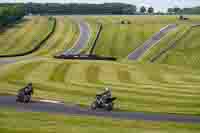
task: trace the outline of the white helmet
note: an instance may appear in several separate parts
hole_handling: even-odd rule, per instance
[[[110,91],[110,88],[106,87],[105,90],[106,91]]]

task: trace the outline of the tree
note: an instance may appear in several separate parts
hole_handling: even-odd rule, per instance
[[[148,13],[151,14],[155,13],[154,12],[154,8],[153,7],[149,7],[148,9]]]
[[[144,14],[145,12],[146,14],[146,7],[142,6],[140,9],[140,12]]]
[[[174,13],[177,14],[181,12],[181,9],[179,7],[175,7],[174,9]]]
[[[168,12],[169,14],[173,14],[174,13],[174,9],[172,8],[168,8]]]
[[[11,4],[6,4],[8,5],[4,4],[6,5],[0,5],[0,26],[2,26],[6,25],[10,23],[12,23],[22,18],[25,14],[24,6]]]

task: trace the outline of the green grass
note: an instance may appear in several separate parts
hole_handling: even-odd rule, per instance
[[[146,57],[142,57],[145,58],[140,60],[147,61],[150,57],[157,54],[157,52],[158,52],[165,47],[170,44],[170,38],[175,35],[180,36],[184,26],[188,26],[192,24],[193,23],[197,23],[200,21],[200,17],[193,15],[195,16],[187,16],[191,19],[188,21],[180,21],[178,20],[178,16],[90,16],[86,17],[87,19],[92,21],[101,22],[103,25],[103,30],[99,40],[97,43],[97,47],[95,49],[95,53],[99,55],[109,56],[113,56],[118,58],[119,59],[125,58],[126,60],[127,55],[138,47],[151,37],[154,33],[158,31],[163,27],[168,24],[176,23],[177,24],[182,25],[177,30],[173,32],[168,34],[160,43],[158,47],[154,48],[153,48],[147,53]],[[123,20],[128,20],[132,23],[129,25],[123,25],[119,23]]]
[[[145,64],[129,63],[131,64],[122,63],[91,61],[68,61],[49,59],[42,58],[44,59],[37,59],[29,61],[24,61],[13,65],[9,65],[1,68],[0,81],[0,93],[5,93],[16,94],[17,90],[29,82],[33,82],[36,92],[34,96],[38,98],[56,99],[75,104],[89,105],[93,99],[96,93],[101,92],[103,87],[109,86],[112,88],[114,96],[118,97],[116,107],[121,110],[151,112],[173,113],[184,114],[199,115],[200,111],[199,107],[200,103],[199,76],[200,71],[187,68],[164,65]],[[180,75],[176,73],[181,73]]]
[[[200,47],[199,43],[200,39],[199,37],[200,33],[200,27],[196,27],[192,29],[191,32],[188,33],[188,35],[178,42],[177,42],[176,46],[177,44],[176,48],[173,49],[167,52],[167,54],[163,55],[162,58],[159,59],[158,62],[161,63],[173,65],[182,65],[192,67],[199,67],[200,65],[200,56],[199,51]]]
[[[28,23],[23,26],[20,22],[19,25],[13,26],[14,30],[15,31],[11,32],[8,29],[8,34],[7,31],[0,36],[0,42],[1,46],[0,55],[7,55],[23,53],[33,49],[35,47],[47,36],[52,29],[54,25],[54,24],[53,20],[48,19],[48,17],[33,17],[25,20],[29,22],[25,22],[23,23]],[[17,30],[15,30],[16,27]]]
[[[35,55],[40,57],[43,56],[47,57],[51,57],[58,54],[63,52],[72,47],[73,47],[74,44],[79,35],[79,32],[78,25],[72,21],[72,20],[67,17],[56,17],[57,23],[55,31],[52,35],[43,45],[39,50],[32,55],[31,56]]]
[[[4,58],[1,59],[1,61],[12,60],[30,60],[30,59],[34,60],[35,58],[46,57],[51,58],[55,55],[59,54],[71,48],[74,44],[79,35],[79,32],[78,25],[72,21],[69,17],[57,16],[56,19],[56,23],[55,30],[51,35],[41,46],[38,50],[28,55],[20,57]]]
[[[56,17],[57,23],[55,31],[52,35],[38,51],[27,57],[38,57],[28,61],[25,60],[11,65],[7,65],[0,68],[0,94],[16,94],[19,89],[29,82],[33,82],[35,90],[34,98],[40,98],[65,101],[65,102],[85,106],[89,106],[94,99],[95,94],[101,92],[104,87],[108,86],[112,88],[114,97],[115,95],[118,99],[116,102],[116,109],[124,111],[135,111],[159,113],[187,114],[188,115],[200,115],[200,88],[199,90],[200,72],[198,69],[190,67],[199,65],[198,44],[199,41],[198,36],[200,32],[199,28],[192,30],[183,40],[179,41],[176,48],[168,52],[166,58],[161,58],[158,62],[166,64],[153,64],[133,62],[124,60],[123,62],[118,61],[116,62],[96,61],[60,60],[53,59],[52,56],[72,47],[79,34],[78,27],[72,20],[67,17]],[[96,22],[98,20],[103,21],[103,32],[95,50],[97,54],[109,56],[115,56],[121,59],[127,56],[133,50],[145,41],[155,32],[165,25],[171,23],[178,23],[180,26],[161,40],[157,46],[151,48],[146,55],[144,62],[148,60],[170,44],[171,39],[176,40],[191,23],[191,22],[181,22],[177,21],[175,16],[165,17],[148,16],[148,17],[141,16],[133,17],[123,16],[119,17],[91,17],[87,18],[91,29],[91,37],[87,47],[83,48],[83,52],[87,52],[91,47],[92,41],[94,40],[98,26]],[[131,19],[132,25],[121,25],[118,23],[119,19]],[[183,57],[190,59],[187,65],[182,66],[177,64],[184,64]],[[199,17],[192,16],[192,22],[199,22]],[[147,132],[145,127],[140,127],[144,129],[138,129],[135,131]],[[190,129],[181,129],[176,132],[186,132]],[[176,126],[171,126],[169,131],[176,130]],[[168,131],[158,129],[157,132],[166,132]],[[51,132],[45,128],[46,132]],[[24,32],[20,32],[16,34],[21,34]],[[118,130],[125,132],[127,130]],[[9,131],[4,128],[4,131]],[[23,22],[28,24],[30,22]],[[172,66],[167,64],[173,64]]]
[[[133,24],[144,24],[149,23],[154,24],[158,23],[156,24],[164,24],[175,23],[179,22],[177,18],[179,17],[177,16],[157,16],[151,15],[153,16],[148,15],[144,16],[142,15],[136,16],[132,16],[128,15],[128,16],[123,15],[121,16],[88,16],[85,18],[89,19],[99,21],[103,23],[104,24],[118,24],[123,20],[128,20]],[[198,16],[194,16],[191,21],[199,21],[199,17]]]
[[[178,25],[176,29],[170,32],[163,38],[154,46],[149,50],[146,52],[144,56],[140,58],[140,61],[146,62],[150,62],[152,59],[153,58],[156,56],[165,49],[167,48],[174,43],[175,39],[176,40],[183,35],[188,28],[190,28],[190,25],[183,24],[179,24],[181,25]]]
[[[162,24],[151,24],[145,23],[147,24],[133,24],[129,25],[113,24],[105,24],[103,25],[103,29],[99,40],[97,43],[97,47],[95,48],[95,52],[97,55],[112,56],[116,57],[120,59],[125,58],[128,54],[134,50],[139,46],[142,44],[156,32],[160,30],[160,29],[165,26]]]
[[[100,28],[100,26],[97,22],[96,24],[96,21],[89,19],[85,18],[85,21],[88,23],[90,31],[90,38],[87,45],[86,44],[86,48],[85,46],[81,51],[81,53],[85,54],[89,54],[92,47],[97,36],[97,34]]]
[[[199,124],[180,124],[169,122],[162,122],[140,121],[117,120],[113,120],[108,118],[102,118],[78,116],[59,115],[43,113],[23,113],[25,112],[18,113],[13,110],[9,109],[0,109],[0,132],[3,133],[28,133],[26,132],[33,133],[52,133],[54,132],[59,133],[63,132],[78,133],[103,133],[107,132],[122,133],[128,133],[132,132],[143,133],[167,133],[171,132],[176,133],[199,133],[200,129]]]

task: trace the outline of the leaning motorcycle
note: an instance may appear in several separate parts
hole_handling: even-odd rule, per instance
[[[97,108],[104,109],[108,111],[109,111],[113,110],[114,104],[114,100],[116,100],[116,97],[106,99],[105,101],[101,95],[96,95],[95,101],[92,103],[90,108],[93,110],[96,110]]]
[[[31,95],[24,95],[26,94],[22,91],[19,91],[17,95],[16,102],[27,103],[29,103],[31,100]]]

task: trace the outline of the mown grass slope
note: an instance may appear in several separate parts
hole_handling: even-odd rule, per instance
[[[13,110],[9,109],[0,109],[0,122],[1,124],[0,129],[1,133],[34,133],[38,132],[39,133],[50,133],[54,132],[58,133],[62,132],[79,133],[102,133],[111,131],[115,133],[128,133],[132,132],[143,133],[166,133],[170,132],[183,133],[199,133],[200,128],[198,124],[180,124],[168,122],[164,122],[160,123],[161,122],[139,121],[114,120],[106,118],[87,117],[73,116],[54,115],[45,113],[18,113]]]
[[[35,90],[34,98],[52,99],[64,101],[67,103],[77,104],[83,106],[89,106],[94,99],[95,94],[101,92],[103,88],[107,86],[112,88],[113,95],[117,97],[116,106],[116,110],[149,112],[170,113],[196,115],[200,115],[200,96],[199,98],[200,91],[199,87],[200,73],[198,69],[182,66],[176,66],[153,64],[142,64],[130,62],[122,62],[90,61],[66,61],[53,59],[52,56],[65,50],[72,47],[79,33],[76,24],[70,19],[62,17],[56,17],[57,23],[55,31],[52,35],[38,51],[30,55],[29,61],[24,60],[15,64],[4,66],[0,68],[0,95],[11,94],[16,94],[19,89],[25,86],[28,82],[32,82]],[[17,113],[8,109],[0,109],[0,130],[2,133],[25,132],[67,132],[111,132],[136,132],[147,133],[152,132],[165,133],[169,132],[186,133],[199,133],[199,125],[191,124],[177,124],[173,123],[114,120],[102,118],[86,117],[54,115],[49,115],[45,113]],[[148,16],[126,17],[128,16],[116,17],[112,17],[100,17],[100,19],[107,28],[103,31],[102,37],[98,43],[96,53],[103,55],[109,55],[121,58],[126,57],[130,51],[134,49],[142,43],[151,34],[165,25],[171,23],[178,23],[175,16],[166,17]],[[152,47],[152,56],[169,44],[170,40],[174,35],[179,36],[179,34],[184,28],[181,26],[175,31],[169,34],[161,41],[159,47]],[[98,27],[95,21],[99,20],[99,17],[95,17],[93,22],[89,21],[92,32],[89,44],[82,52],[87,52],[90,48]],[[185,38],[190,43],[192,37],[197,39],[191,46],[191,51],[198,49],[198,38],[199,30],[195,30],[190,33],[189,37]],[[121,25],[118,23],[119,19],[128,19],[133,23],[130,25]],[[6,33],[12,34],[17,31],[9,29]],[[199,18],[195,16],[193,22],[198,22]],[[161,61],[166,62],[165,58],[161,58]],[[192,24],[189,22],[184,22],[184,24]],[[194,56],[198,56],[197,51]],[[123,31],[122,35],[119,31]],[[193,64],[198,64],[198,61]],[[28,23],[23,26],[29,25]],[[147,29],[148,33],[145,32]]]
[[[56,18],[55,16],[56,22],[55,29],[54,31],[48,39],[43,43],[39,49],[25,56],[8,58],[1,58],[1,62],[0,63],[3,64],[8,61],[13,62],[24,60],[31,60],[31,59],[44,57],[53,58],[53,56],[61,53],[74,46],[75,42],[78,38],[79,34],[78,24],[74,22],[72,18],[61,16],[57,16]]]
[[[27,18],[24,23],[16,25],[10,30],[3,32],[0,36],[0,44],[1,46],[0,55],[10,55],[23,53],[31,50],[37,46],[49,33],[52,29],[54,25],[54,24],[53,20],[48,18],[49,17],[30,17],[32,18]]]
[[[192,67],[194,67],[199,66],[198,59],[198,53],[194,51],[196,50],[197,52],[198,46],[198,35],[200,34],[198,30],[200,28],[197,26],[193,27],[191,31],[192,32],[188,32],[193,24],[198,24],[200,21],[200,17],[198,16],[192,15],[194,16],[186,16],[190,19],[187,21],[175,21],[178,25],[177,29],[169,33],[164,37],[161,40],[161,41],[149,50],[146,53],[140,60],[140,61],[145,62],[152,62],[152,61],[157,63],[173,65],[186,65]],[[175,46],[171,47],[169,47],[173,45]],[[164,17],[168,18],[165,16],[164,16]]]
[[[186,68],[165,65],[143,64],[123,64],[111,62],[85,61],[68,61],[48,59],[36,59],[31,61],[27,61],[7,66],[1,69],[2,73],[0,75],[0,92],[3,94],[7,93],[16,94],[17,90],[29,82],[33,82],[36,92],[34,96],[37,97],[51,99],[63,100],[74,104],[89,105],[93,99],[96,93],[101,92],[103,87],[109,86],[112,88],[114,96],[118,97],[117,104],[117,109],[131,111],[154,112],[186,114],[200,114],[200,100],[199,93],[200,95],[199,82],[200,77],[199,74],[199,70],[185,69]]]
[[[175,43],[176,45],[176,41],[185,34],[185,32],[189,29],[191,25],[189,24],[181,24],[176,26],[178,27],[172,31],[168,33],[162,38],[160,38],[162,39],[144,54],[146,55],[143,55],[140,59],[140,61],[147,62],[151,62],[157,55],[161,53],[166,49],[168,48]]]
[[[90,52],[94,44],[97,37],[97,35],[100,29],[100,24],[94,20],[90,19],[86,17],[84,20],[87,22],[90,30],[90,37],[88,43],[87,42],[86,47],[84,47],[81,51],[82,54],[90,54]]]
[[[145,23],[147,24],[132,24],[128,25],[120,24],[105,24],[103,25],[103,29],[101,33],[100,38],[97,43],[97,45],[95,49],[95,52],[97,55],[112,56],[119,58],[123,58],[125,57],[131,52],[141,45],[156,32],[157,32],[165,25],[161,24],[151,24]]]
[[[199,52],[200,46],[199,42],[200,40],[199,36],[200,34],[200,27],[194,27],[188,34],[188,35],[178,42],[177,41],[176,48],[170,50],[157,61],[160,63],[161,63],[173,65],[181,65],[193,67],[199,67],[200,65],[200,56]]]
[[[156,32],[169,23],[165,18],[164,22],[162,19],[164,19],[159,17],[149,16],[89,16],[91,17],[87,17],[87,19],[103,24],[103,29],[99,39],[97,43],[97,45],[95,49],[95,54],[99,55],[110,56],[114,56],[120,59],[121,59],[128,56],[127,55],[141,45]],[[126,24],[120,24],[123,20],[127,21],[126,20],[131,22],[131,24],[130,25]],[[161,21],[158,21],[158,18],[160,18]],[[172,17],[173,19],[174,21],[174,17]],[[161,23],[162,20],[163,22]]]
[[[186,16],[190,18],[189,19],[188,21],[182,21],[178,20],[179,16],[96,16],[88,17],[88,19],[94,20],[103,24],[103,30],[99,40],[97,43],[97,46],[95,50],[95,53],[99,55],[111,56],[115,56],[119,59],[121,59],[127,56],[130,52],[134,51],[137,47],[141,45],[153,35],[153,33],[157,32],[163,27],[168,24],[175,24],[182,25],[175,31],[171,33],[171,31],[165,38],[162,42],[160,42],[158,47],[154,47],[144,58],[147,58],[145,59],[140,59],[144,61],[149,60],[149,57],[156,55],[160,50],[169,46],[170,42],[175,39],[174,37],[176,34],[177,38],[181,36],[181,32],[185,30],[187,26],[189,26],[193,23],[197,23],[200,21],[200,17],[193,15],[195,16]],[[128,21],[132,24],[129,25],[125,24],[121,24],[122,21]],[[185,29],[184,27],[185,24]]]
[[[62,17],[56,17],[57,22],[55,31],[54,32],[51,37],[47,40],[39,50],[30,56],[35,55],[40,57],[42,56],[46,56],[51,57],[55,55],[65,51],[73,46],[75,42],[78,38],[79,34],[79,31],[77,23],[76,23],[71,19],[67,17]]]

